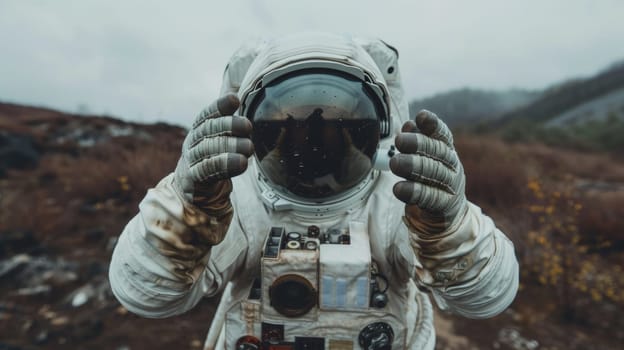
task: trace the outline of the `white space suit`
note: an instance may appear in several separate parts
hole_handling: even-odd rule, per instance
[[[172,173],[149,191],[140,205],[140,212],[128,223],[116,246],[110,268],[110,281],[116,297],[131,312],[147,317],[159,318],[180,314],[192,308],[203,297],[225,291],[205,343],[205,349],[254,348],[255,344],[241,345],[241,337],[252,336],[258,339],[265,336],[266,327],[281,323],[276,340],[297,348],[362,349],[362,335],[369,325],[391,328],[391,338],[384,341],[395,349],[433,349],[435,341],[429,293],[441,308],[471,318],[486,318],[500,313],[514,300],[518,284],[518,267],[511,242],[478,207],[460,198],[456,202],[462,205],[437,233],[429,233],[417,223],[419,217],[406,218],[405,204],[393,194],[393,186],[402,179],[391,172],[372,169],[364,162],[367,172],[353,185],[327,196],[308,200],[302,195],[289,195],[288,188],[278,188],[265,173],[289,170],[262,170],[257,159],[251,158],[247,172],[233,178],[230,200],[219,213],[203,211],[181,188],[179,177]],[[301,34],[270,41],[263,41],[243,46],[231,59],[225,72],[222,93],[237,93],[243,103],[240,109],[243,113],[250,110],[250,102],[268,83],[300,69],[321,68],[342,70],[348,74],[363,74],[361,84],[369,84],[385,105],[388,115],[381,128],[388,136],[379,140],[380,150],[389,147],[409,115],[399,76],[397,52],[380,40],[323,34]],[[289,258],[290,269],[309,279],[314,295],[313,304],[301,311],[286,302],[289,315],[279,310],[280,300],[263,300],[276,297],[266,285],[273,282],[265,277],[287,273],[267,257],[271,232],[280,227],[289,232],[305,233],[315,226],[322,232],[335,228],[350,235],[353,249],[363,242],[365,252],[349,253],[329,245],[308,256],[316,267],[308,267],[306,257]],[[368,283],[387,284],[382,306],[371,307],[368,300],[374,292]],[[360,274],[358,261],[373,263],[375,268],[360,273],[364,279],[349,279]],[[261,281],[259,296],[250,297],[257,283]],[[212,237],[221,232],[214,243],[196,237]],[[214,219],[228,214],[232,221]],[[370,349],[390,347],[367,345]],[[462,182],[457,185],[464,195]],[[299,345],[306,341],[316,345]]]

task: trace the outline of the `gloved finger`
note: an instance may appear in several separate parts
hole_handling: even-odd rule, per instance
[[[242,173],[247,169],[248,163],[247,159],[244,155],[236,153],[223,153],[203,160],[191,166],[190,165],[189,173],[193,182],[211,182],[230,178],[238,175]]]
[[[390,162],[390,168],[393,173],[408,180],[439,188],[450,194],[455,194],[456,191],[453,187],[457,174],[453,171],[449,169],[442,163],[430,158],[418,155],[412,155],[400,153],[394,156]]]
[[[401,132],[407,133],[408,132],[418,132],[418,130],[417,126],[415,122],[411,120],[409,120],[403,124],[401,130]]]
[[[447,125],[433,113],[427,110],[421,110],[416,116],[416,123],[419,129],[423,134],[435,139],[439,140],[447,144],[450,148],[454,149],[453,141],[453,137],[451,132]]]
[[[238,116],[223,116],[225,117],[214,118],[205,120],[190,131],[188,137],[187,135],[189,146],[192,147],[203,139],[208,137],[223,136],[228,136],[249,137],[252,130],[252,124],[247,118]]]
[[[201,112],[196,119],[192,127],[194,129],[200,124],[204,122],[205,120],[222,116],[231,115],[238,109],[240,105],[240,101],[237,95],[233,93],[229,93],[219,98],[213,102]]]
[[[187,160],[190,165],[192,165],[205,159],[223,153],[237,153],[247,157],[252,156],[254,149],[253,144],[250,139],[224,136],[218,136],[216,137],[204,139],[193,147],[187,152]]]
[[[407,204],[414,204],[424,210],[432,212],[443,212],[451,206],[453,202],[453,196],[440,189],[414,182],[408,181],[402,181],[395,184],[393,188],[393,193],[398,199]]]
[[[459,160],[455,151],[442,141],[431,138],[422,134],[401,132],[397,135],[395,139],[396,148],[402,153],[407,154],[417,154],[425,156],[441,162],[451,170],[456,170]]]

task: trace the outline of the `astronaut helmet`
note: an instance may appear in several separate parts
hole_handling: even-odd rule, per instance
[[[369,180],[373,167],[373,159],[381,139],[390,134],[390,116],[388,98],[385,88],[370,72],[360,65],[319,57],[318,52],[304,59],[293,60],[277,67],[268,65],[242,94],[241,114],[247,117],[253,124],[252,140],[255,148],[256,165],[264,184],[281,197],[300,203],[324,203],[343,199],[353,193]]]

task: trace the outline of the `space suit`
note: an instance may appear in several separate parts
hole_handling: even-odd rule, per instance
[[[465,177],[448,127],[431,112],[422,111],[410,121],[399,74],[397,50],[379,40],[321,33],[304,33],[244,45],[232,56],[225,71],[220,99],[200,113],[184,141],[182,156],[174,172],[161,180],[141,201],[138,213],[126,226],[113,253],[109,276],[114,295],[129,311],[147,317],[159,318],[181,314],[196,305],[202,297],[223,293],[206,340],[204,349],[433,349],[435,342],[430,295],[441,309],[471,318],[486,318],[501,313],[514,299],[518,285],[518,267],[512,243],[478,207],[466,200],[464,193]]]

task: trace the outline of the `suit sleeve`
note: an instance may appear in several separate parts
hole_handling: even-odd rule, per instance
[[[140,211],[127,225],[120,236],[111,261],[109,277],[113,292],[120,302],[130,311],[145,317],[165,317],[182,313],[193,307],[204,296],[211,296],[219,293],[237,270],[243,266],[247,255],[248,243],[237,216],[230,211],[227,216],[211,217],[194,205],[187,202],[175,191],[172,182],[174,176],[168,175],[153,189],[149,190],[139,206]],[[262,39],[253,39],[241,46],[231,57],[225,70],[221,88],[221,95],[230,92],[237,93],[244,76],[263,43]],[[202,237],[219,236],[226,235],[219,245],[211,246],[202,243]]]
[[[168,175],[154,188],[149,190],[139,206],[139,212],[125,227],[114,250],[109,272],[109,277],[114,296],[130,311],[145,317],[158,318],[180,314],[192,308],[204,296],[211,296],[220,292],[235,272],[243,263],[246,253],[245,239],[235,218],[232,222],[232,213],[225,217],[210,217],[193,205],[187,202],[174,190],[172,182],[173,176]],[[220,230],[227,230],[225,238],[219,245],[211,246],[202,243],[201,236]]]
[[[464,214],[442,234],[429,237],[418,235],[411,229],[410,239],[421,266],[416,267],[416,278],[419,283],[431,291],[436,302],[442,309],[470,318],[486,318],[495,316],[505,310],[515,298],[519,282],[519,268],[515,255],[513,243],[497,228],[491,218],[485,215],[478,206],[468,202],[468,208]]]

